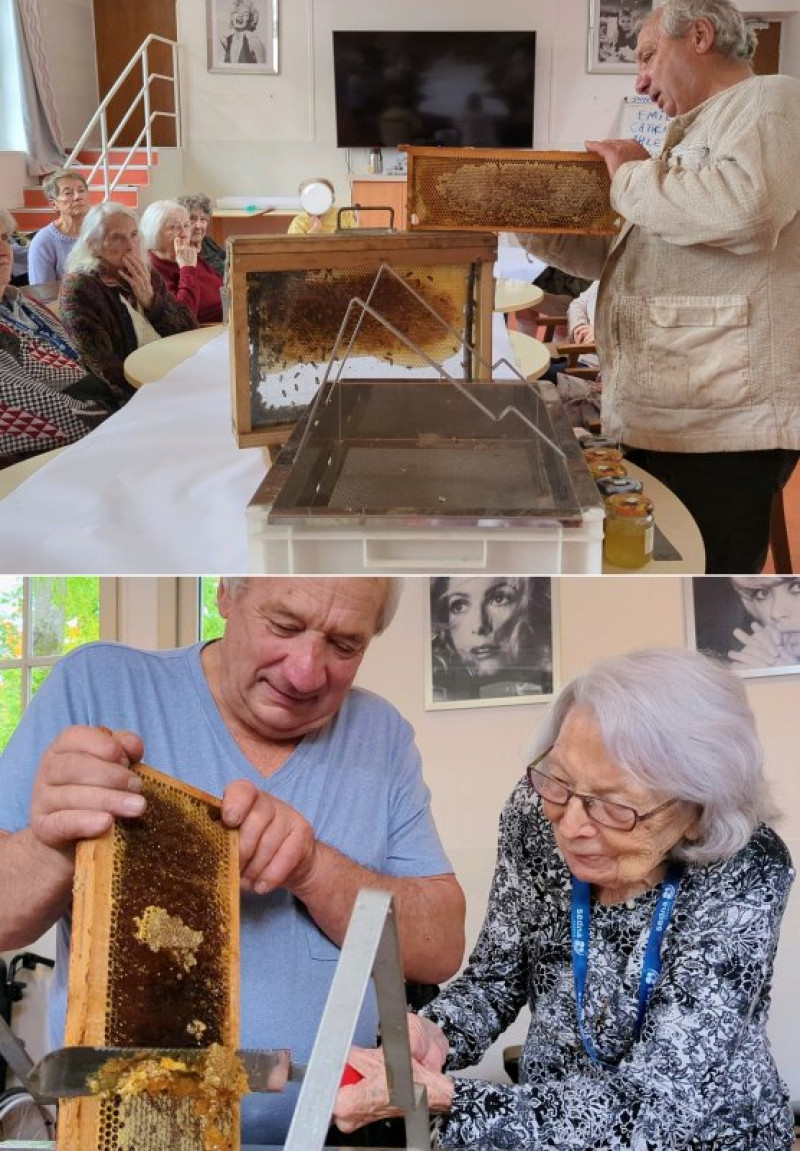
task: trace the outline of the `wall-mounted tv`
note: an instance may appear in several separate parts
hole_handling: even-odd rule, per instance
[[[533,112],[536,32],[532,31],[333,31],[333,46],[338,147],[392,147],[400,144],[458,147],[532,147],[533,138]]]

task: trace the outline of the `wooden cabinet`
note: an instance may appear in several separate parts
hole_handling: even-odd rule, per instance
[[[399,230],[407,230],[406,211],[406,179],[401,177],[365,177],[353,179],[351,185],[352,204],[374,207],[390,207],[394,209],[394,227]],[[388,219],[386,215],[371,212],[366,214],[362,222],[367,227],[372,226],[381,227],[388,226]]]

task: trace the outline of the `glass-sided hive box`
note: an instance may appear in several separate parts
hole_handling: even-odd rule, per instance
[[[315,396],[327,369],[359,377],[436,378],[428,360],[447,364],[450,373],[462,379],[485,378],[491,357],[491,331],[496,237],[492,234],[451,233],[360,233],[356,230],[324,235],[234,238],[228,243],[230,304],[232,402],[234,431],[240,446],[282,443]],[[344,323],[341,360],[329,362]],[[351,303],[356,299],[367,303],[386,323]],[[408,343],[391,331],[392,326],[401,331]],[[396,276],[380,271],[388,267]]]
[[[409,226],[413,229],[489,229],[508,232],[533,232],[614,235],[622,223],[610,203],[610,179],[605,162],[596,155],[584,152],[539,151],[516,149],[433,148],[403,146],[408,158],[407,203]]]
[[[269,573],[413,572],[432,575],[447,570],[537,573],[601,571],[603,504],[553,385],[491,381],[467,384],[381,381],[326,382],[315,406],[303,416],[251,501],[248,511],[250,571]]]

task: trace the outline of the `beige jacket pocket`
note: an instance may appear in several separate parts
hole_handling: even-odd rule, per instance
[[[655,408],[714,409],[738,408],[754,399],[749,350],[748,302],[746,297],[733,296],[697,297],[681,296],[677,297],[651,297],[646,300],[644,321],[645,361],[640,396]]]

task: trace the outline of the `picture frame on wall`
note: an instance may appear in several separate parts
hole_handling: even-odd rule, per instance
[[[636,44],[640,21],[653,11],[657,0],[589,0],[588,58],[587,71],[591,73],[636,73]]]
[[[709,576],[693,577],[685,583],[685,614],[689,646],[725,662],[731,670],[743,677],[760,677],[800,673],[800,577],[764,576]]]
[[[553,699],[557,681],[556,584],[550,577],[472,576],[453,575],[430,578],[429,585],[428,643],[425,665],[425,709],[432,710],[547,702]]]
[[[213,73],[274,74],[278,73],[278,0],[206,0],[208,71]]]

